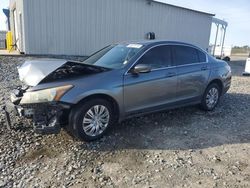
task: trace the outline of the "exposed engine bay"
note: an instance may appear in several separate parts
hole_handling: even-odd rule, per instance
[[[67,63],[50,74],[44,79],[43,79],[41,83],[45,83],[55,81],[62,79],[74,78],[74,77],[86,75],[98,73],[108,70],[106,68],[91,66],[83,64],[72,62],[67,62]]]

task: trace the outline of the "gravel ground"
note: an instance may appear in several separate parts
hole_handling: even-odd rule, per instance
[[[240,61],[231,62],[234,76],[231,89],[222,99],[220,105],[212,112],[204,112],[195,106],[157,113],[138,118],[130,119],[116,126],[107,136],[96,142],[88,143],[76,141],[64,131],[57,135],[42,136],[34,134],[28,123],[22,124],[18,119],[15,130],[7,132],[3,112],[0,113],[0,187],[132,187],[193,187],[246,187],[250,187],[250,77],[242,77],[241,73],[244,68],[244,62]],[[17,65],[30,57],[7,57],[1,56],[0,61],[0,106],[4,105],[4,99],[8,96],[8,92],[19,84],[16,67]]]

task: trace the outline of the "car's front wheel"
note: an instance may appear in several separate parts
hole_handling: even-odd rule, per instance
[[[215,109],[214,108],[218,105],[220,99],[221,93],[221,88],[217,85],[219,84],[213,83],[209,85],[204,93],[201,104],[202,109],[207,111],[211,111]]]
[[[69,124],[71,133],[78,138],[85,141],[92,141],[101,138],[109,129],[114,123],[115,122],[115,118],[114,111],[111,104],[107,101],[102,99],[93,99],[89,101],[85,101],[85,102],[78,105],[72,109],[70,116]]]

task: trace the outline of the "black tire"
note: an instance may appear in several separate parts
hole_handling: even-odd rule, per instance
[[[201,103],[201,109],[205,110],[206,111],[213,111],[218,104],[220,100],[221,94],[222,87],[221,89],[220,86],[218,84],[214,83],[213,83],[209,85],[206,89],[203,95]],[[214,89],[218,91],[218,98],[215,102],[215,99],[213,105],[211,104],[210,106],[207,102],[207,98],[209,94],[209,93],[212,89],[214,92],[213,88]]]
[[[226,56],[223,60],[228,61],[226,62],[230,62],[231,58],[230,60],[230,57]]]
[[[102,99],[91,99],[91,100],[80,103],[74,107],[73,108],[70,113],[69,118],[69,124],[67,130],[75,137],[81,140],[89,142],[92,141],[96,140],[100,138],[109,131],[109,130],[116,121],[116,116],[113,107],[109,101]],[[95,136],[91,136],[86,133],[83,127],[83,122],[84,118],[89,110],[95,106],[98,105],[105,106],[109,113],[109,120],[107,126],[102,133],[99,134]]]

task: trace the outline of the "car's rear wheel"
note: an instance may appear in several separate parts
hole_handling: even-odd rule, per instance
[[[91,99],[93,100],[83,102],[72,109],[70,116],[69,123],[70,132],[76,137],[82,140],[87,141],[92,141],[101,138],[109,129],[114,123],[115,122],[115,118],[114,109],[113,109],[111,104],[107,101],[102,99]]]
[[[218,84],[214,83],[213,83],[209,85],[205,91],[202,99],[201,106],[203,110],[210,111],[214,110],[214,109],[218,104],[220,99],[221,93],[221,89]]]

